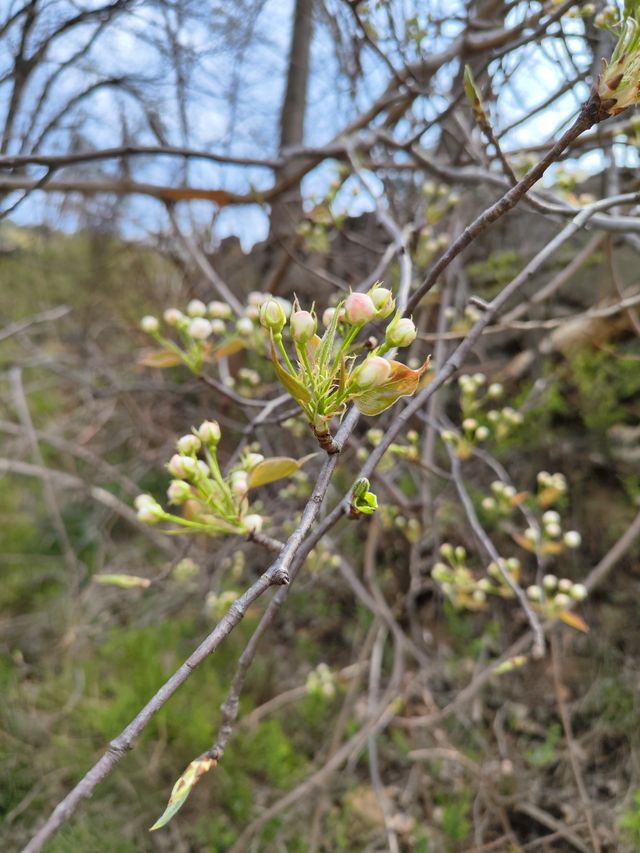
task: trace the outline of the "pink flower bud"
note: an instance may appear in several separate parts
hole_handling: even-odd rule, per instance
[[[169,308],[164,311],[163,317],[166,324],[174,328],[178,323],[184,316],[181,311],[175,308]]]
[[[197,317],[190,322],[188,328],[188,333],[190,337],[196,340],[206,340],[211,335],[212,331],[211,323],[206,319],[202,317]]]
[[[294,341],[301,344],[307,343],[315,334],[317,327],[317,319],[308,311],[302,310],[298,310],[291,315],[290,324],[291,335]]]
[[[391,371],[391,365],[389,361],[380,356],[369,356],[362,365],[356,372],[354,376],[354,382],[358,388],[365,389],[375,387],[382,384],[389,378]]]
[[[386,329],[386,341],[390,346],[397,347],[404,347],[408,346],[415,340],[417,333],[415,325],[410,318],[401,317],[397,314]]]
[[[286,315],[283,306],[272,297],[264,301],[260,309],[260,322],[266,328],[276,333],[281,332],[286,322]]]
[[[370,296],[375,307],[378,313],[378,318],[386,318],[393,311],[395,304],[392,293],[389,289],[381,287],[374,287],[370,292]]]
[[[370,321],[376,317],[377,311],[371,297],[363,293],[356,292],[349,295],[346,300],[344,305],[346,322],[353,325],[362,325]]]

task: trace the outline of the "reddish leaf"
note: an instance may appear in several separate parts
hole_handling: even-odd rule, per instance
[[[239,352],[245,348],[245,342],[239,338],[232,338],[213,351],[212,355],[211,355],[209,360],[216,361]]]
[[[559,618],[568,625],[584,633],[589,633],[589,627],[580,616],[570,611],[564,611],[559,614]]]
[[[416,391],[419,381],[429,364],[429,357],[419,369],[413,370],[399,362],[391,361],[391,374],[388,380],[382,384],[363,392],[354,398],[355,405],[362,414],[372,416],[380,414],[395,403],[400,397],[412,395]]]

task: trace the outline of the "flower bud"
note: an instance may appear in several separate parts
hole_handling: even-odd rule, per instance
[[[177,442],[177,449],[180,454],[185,455],[189,455],[198,451],[201,446],[200,438],[195,435],[188,434],[181,437]]]
[[[389,316],[394,309],[395,303],[392,292],[388,289],[383,287],[374,287],[369,294],[374,305],[378,313],[378,318],[384,319]]]
[[[168,326],[175,327],[178,323],[183,317],[182,312],[175,308],[169,308],[164,311],[163,316],[164,321]]]
[[[492,383],[487,390],[487,395],[492,399],[497,399],[501,397],[503,393],[504,389],[502,384],[498,383]]]
[[[265,457],[259,453],[248,453],[245,458],[244,463],[244,467],[246,471],[250,471],[263,461]]]
[[[156,317],[150,315],[146,315],[141,319],[140,323],[140,327],[145,333],[152,334],[158,331],[159,327],[159,323]]]
[[[394,347],[407,347],[415,340],[417,333],[415,325],[411,319],[406,317],[401,317],[397,313],[394,318],[388,326],[386,332],[386,343]]]
[[[561,520],[559,513],[553,510],[547,510],[542,516],[542,520],[545,525],[552,524],[559,524]]]
[[[162,508],[152,496],[144,494],[138,496],[134,502],[136,509],[138,519],[144,523],[149,524],[154,524],[161,520],[164,513]]]
[[[315,334],[317,327],[317,319],[308,311],[302,310],[298,310],[291,315],[290,322],[290,328],[291,336],[296,343],[304,344],[308,342]]]
[[[230,318],[232,314],[230,306],[222,301],[211,301],[207,307],[210,318],[225,320]]]
[[[476,440],[480,442],[486,441],[489,437],[490,433],[489,429],[485,426],[479,426],[476,431],[475,436]]]
[[[211,323],[203,317],[197,317],[190,322],[188,328],[188,333],[190,337],[196,340],[206,340],[211,335],[212,331]]]
[[[220,440],[221,436],[221,430],[217,421],[204,421],[199,427],[197,431],[199,438],[207,445],[216,446]]]
[[[467,432],[475,432],[478,426],[477,420],[473,418],[467,418],[463,420],[462,425],[463,429]]]
[[[247,301],[248,305],[259,307],[265,300],[269,298],[269,294],[258,291],[252,291],[248,294]]]
[[[196,468],[195,460],[191,457],[187,456],[182,456],[178,454],[174,454],[168,464],[167,469],[172,476],[178,479],[189,479],[194,475]]]
[[[357,388],[364,389],[375,387],[384,383],[389,377],[391,373],[391,365],[389,361],[380,356],[369,356],[356,371],[353,377],[353,382]]]
[[[207,308],[204,302],[198,299],[193,299],[188,303],[187,308],[187,314],[192,317],[204,317],[207,312]]]
[[[567,593],[572,589],[573,583],[569,578],[563,578],[558,581],[558,589],[560,592]]]
[[[573,549],[577,548],[581,545],[582,539],[581,534],[577,531],[567,531],[563,538],[564,544],[569,548]]]
[[[376,317],[377,311],[373,302],[370,296],[364,293],[354,292],[349,295],[345,301],[344,305],[346,322],[353,325],[363,325]]]
[[[248,491],[249,483],[248,474],[244,471],[239,470],[232,473],[230,479],[231,489],[234,495],[238,497],[244,497]]]
[[[322,322],[325,327],[329,327],[333,319],[337,309],[334,307],[329,307],[323,312],[322,317]]]
[[[551,592],[556,589],[558,584],[558,580],[556,576],[552,574],[546,574],[543,578],[543,584],[544,588],[547,592]]]
[[[224,334],[226,330],[226,326],[225,322],[221,319],[212,319],[211,322],[211,327],[213,335],[220,335]]]
[[[258,533],[262,530],[263,524],[263,519],[261,515],[255,514],[251,514],[244,517],[244,523],[247,530],[251,533]]]
[[[572,599],[576,601],[583,601],[587,597],[588,593],[587,587],[580,583],[576,583],[578,584],[573,584],[569,593]]]
[[[167,490],[167,495],[169,502],[175,505],[179,505],[183,503],[192,496],[191,487],[183,480],[172,480]]]
[[[527,588],[526,593],[528,598],[532,601],[539,602],[542,598],[542,592],[540,587],[536,585],[532,585]]]
[[[562,610],[566,609],[571,606],[572,601],[569,595],[564,593],[560,593],[554,597],[553,603],[556,607]]]
[[[275,298],[270,297],[261,304],[260,311],[260,322],[266,328],[277,334],[281,332],[286,322],[286,315],[283,306]]]
[[[247,336],[253,333],[254,327],[253,323],[250,318],[246,317],[241,317],[236,324],[236,330],[239,334],[243,336]]]
[[[562,532],[561,526],[555,523],[551,523],[546,525],[545,526],[545,532],[548,537],[553,538],[559,538]]]

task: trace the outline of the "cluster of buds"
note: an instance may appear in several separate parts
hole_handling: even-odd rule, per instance
[[[536,584],[528,587],[526,593],[534,608],[546,619],[552,619],[559,618],[580,630],[586,630],[586,627],[580,618],[568,613],[576,603],[581,603],[587,598],[588,590],[582,583],[576,583],[567,578],[559,578],[553,574],[546,574],[543,578],[541,585]]]
[[[405,539],[411,544],[415,544],[420,541],[423,531],[422,526],[417,518],[411,516],[407,517],[398,506],[386,502],[380,506],[379,511],[383,529],[386,531],[396,531],[402,534]]]
[[[245,452],[239,465],[234,467],[226,476],[222,475],[217,457],[217,447],[221,437],[220,427],[216,421],[204,421],[197,430],[178,439],[175,453],[166,467],[173,478],[166,492],[170,504],[182,509],[181,515],[166,511],[152,496],[144,494],[137,497],[135,502],[138,518],[147,525],[166,522],[174,526],[165,532],[202,533],[210,536],[251,534],[262,530],[263,517],[250,508],[248,494],[253,484],[251,478],[265,460],[260,453]]]
[[[502,561],[502,568],[492,562],[487,569],[488,577],[476,578],[467,564],[467,553],[465,548],[461,546],[455,547],[445,542],[440,549],[440,554],[447,562],[436,562],[432,570],[432,577],[440,586],[442,591],[457,609],[478,610],[485,610],[488,594],[504,598],[513,598],[513,592],[505,580],[505,574],[510,576],[517,583],[520,577],[520,563],[515,557]]]
[[[429,225],[435,225],[444,217],[446,213],[458,204],[460,199],[458,194],[454,192],[445,184],[437,184],[431,181],[426,181],[423,186],[423,194],[425,202],[425,219]]]
[[[279,303],[269,298],[260,306],[260,322],[270,333],[272,360],[281,383],[305,413],[321,447],[329,452],[336,452],[329,428],[330,419],[345,412],[347,402],[353,401],[362,414],[376,415],[393,405],[400,397],[413,394],[428,363],[416,370],[383,357],[389,350],[408,346],[416,339],[416,330],[412,320],[397,313],[387,325],[384,341],[370,348],[359,362],[354,344],[358,334],[369,322],[387,319],[395,311],[395,301],[391,292],[377,283],[366,293],[351,293],[345,300],[326,312],[324,318],[326,328],[322,338],[317,333],[317,317],[313,308],[304,311],[296,301],[289,319]],[[287,322],[297,362],[295,366],[284,344],[283,333]]]
[[[518,537],[518,543],[527,550],[543,555],[557,555],[568,549],[575,549],[581,546],[582,539],[580,533],[574,530],[564,531],[562,527],[560,514],[554,510],[546,510],[542,516],[540,528],[528,527],[524,532],[523,537]]]
[[[394,442],[389,445],[378,467],[380,471],[390,470],[398,459],[410,461],[416,461],[419,457],[419,446],[418,448],[419,435],[416,430],[408,430],[405,436],[408,444],[402,444]],[[383,429],[375,428],[370,428],[366,434],[366,438],[369,444],[373,447],[377,447],[384,435]],[[369,450],[365,447],[360,447],[357,452],[357,456],[358,460],[364,462],[369,456]]]
[[[504,387],[499,383],[487,383],[486,376],[482,373],[460,376],[458,382],[460,393],[462,420],[462,434],[449,430],[440,433],[443,441],[453,447],[457,456],[461,459],[469,459],[474,447],[485,442],[491,438],[497,441],[504,439],[523,422],[523,416],[510,406],[496,409],[496,403],[504,396]]]
[[[594,21],[595,25],[600,28],[608,29],[613,27],[619,23],[619,12],[616,6],[611,5],[607,5],[595,16]]]
[[[523,493],[518,493],[515,487],[498,480],[490,484],[491,495],[482,499],[481,504],[482,509],[490,516],[506,518],[511,517],[515,508],[522,502],[524,496]]]
[[[537,490],[536,502],[539,507],[544,509],[554,505],[567,494],[567,484],[566,477],[561,473],[550,473],[546,471],[542,471],[537,474]]]
[[[333,699],[336,693],[335,679],[329,667],[324,663],[319,663],[316,668],[309,673],[306,680],[306,686],[307,692],[311,695],[318,695],[325,699],[329,700]]]

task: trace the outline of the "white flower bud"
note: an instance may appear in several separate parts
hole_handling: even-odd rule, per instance
[[[558,608],[562,610],[569,608],[572,603],[570,596],[564,593],[560,593],[555,596],[553,601],[554,605]]]
[[[542,592],[539,586],[535,585],[527,587],[526,593],[528,598],[532,601],[540,602],[542,598]]]
[[[392,292],[388,289],[383,287],[374,287],[369,294],[374,305],[378,313],[378,317],[382,319],[387,317],[393,310],[395,306],[395,303]]]
[[[487,390],[487,394],[490,399],[498,399],[503,396],[504,389],[502,384],[498,383],[493,383],[489,385]]]
[[[475,436],[476,440],[480,442],[486,441],[489,437],[490,433],[489,429],[485,426],[481,424],[476,431]]]
[[[486,511],[490,512],[496,510],[496,502],[493,498],[489,497],[485,497],[481,503],[482,508]]]
[[[188,331],[189,336],[195,340],[206,340],[211,335],[212,331],[211,323],[203,317],[198,317],[189,322]]]
[[[557,577],[552,574],[546,574],[543,578],[543,583],[544,589],[548,592],[552,592],[557,587],[558,581]]]
[[[414,341],[417,335],[417,331],[415,325],[411,319],[406,317],[401,317],[397,314],[388,326],[386,330],[386,342],[393,347],[407,347]]]
[[[265,457],[259,453],[248,453],[245,458],[244,463],[244,467],[246,471],[250,471],[263,461]]]
[[[188,479],[192,477],[196,470],[196,465],[195,460],[191,457],[174,454],[168,464],[167,469],[172,476],[178,479]]]
[[[226,326],[225,322],[221,319],[212,319],[211,322],[211,327],[213,335],[223,335],[226,331]]]
[[[283,308],[279,301],[272,297],[270,297],[261,304],[260,311],[260,322],[266,328],[277,334],[281,332],[286,322],[287,317]],[[238,331],[242,334],[250,334],[253,329],[253,323],[249,332],[242,332],[238,322]]]
[[[578,584],[573,584],[569,593],[572,599],[576,601],[583,601],[587,597],[588,593],[587,587],[580,583],[576,583]]]
[[[188,434],[178,439],[176,447],[179,453],[183,455],[189,455],[198,451],[201,446],[201,441],[196,435]]]
[[[207,307],[208,313],[211,318],[223,320],[231,319],[232,313],[229,305],[221,301],[214,300],[209,303]]]
[[[247,300],[247,304],[258,307],[265,301],[265,299],[269,298],[269,294],[258,291],[251,291],[248,295]]]
[[[581,534],[577,531],[571,531],[565,532],[563,539],[565,545],[569,548],[574,549],[578,548],[582,544],[582,539]]]
[[[221,430],[217,421],[204,421],[199,427],[197,431],[199,437],[205,444],[214,446],[217,445],[221,437]]]
[[[250,318],[246,317],[242,317],[237,321],[236,326],[236,330],[240,335],[245,336],[252,334],[254,329],[254,325]]]
[[[238,497],[244,497],[248,491],[249,485],[248,473],[244,471],[236,471],[231,474],[230,482],[232,493]]]
[[[391,371],[391,365],[389,361],[380,356],[369,356],[355,372],[353,376],[353,382],[357,388],[364,389],[375,387],[382,384],[389,378]]]
[[[462,425],[463,429],[467,432],[473,432],[478,428],[478,423],[476,419],[472,418],[467,418],[463,420]]]
[[[255,514],[249,514],[244,519],[244,523],[247,530],[251,533],[258,533],[262,530],[263,524],[263,519],[261,515]]]
[[[298,310],[291,315],[290,322],[290,330],[292,339],[300,344],[305,344],[315,335],[317,327],[317,319],[308,311],[302,310]]]
[[[559,513],[553,510],[548,510],[542,515],[542,520],[545,525],[550,524],[559,524],[561,520]]]
[[[140,327],[145,333],[152,334],[158,331],[159,327],[159,323],[157,318],[151,315],[146,315],[141,319],[140,323]]]
[[[204,302],[198,299],[193,299],[188,303],[187,308],[187,314],[192,317],[204,317],[207,312],[207,307]]]
[[[329,307],[323,312],[322,317],[322,322],[325,327],[329,327],[332,321],[334,316],[337,309],[334,307]]]
[[[545,532],[548,537],[553,538],[558,538],[561,536],[562,532],[560,525],[554,523],[550,523],[545,525]]]
[[[572,589],[573,583],[569,578],[563,578],[558,581],[558,589],[560,592],[567,593]]]

